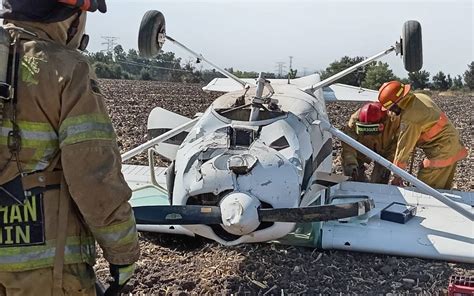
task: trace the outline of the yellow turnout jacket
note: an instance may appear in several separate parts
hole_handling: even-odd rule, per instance
[[[21,136],[21,147],[18,160],[12,158],[7,145],[8,133],[13,129],[7,105],[4,106],[0,137],[0,168],[4,168],[0,175],[0,186],[14,179],[19,175],[18,162],[24,174],[36,173],[34,182],[48,182],[48,178],[57,180],[61,189],[48,190],[42,195],[31,195],[24,205],[0,206],[0,271],[21,271],[53,266],[55,257],[62,256],[65,264],[84,263],[93,264],[95,259],[95,240],[99,243],[107,260],[114,264],[131,264],[139,258],[138,238],[133,213],[128,201],[132,194],[121,173],[121,160],[114,131],[92,69],[83,55],[65,46],[66,33],[54,24],[44,24],[13,22],[17,25],[37,34],[38,38],[26,35],[21,47],[21,58],[18,88],[17,122]],[[64,242],[59,242],[62,231],[66,232]]]
[[[427,95],[418,93],[410,93],[397,104],[402,109],[401,116],[400,134],[395,154],[394,163],[401,168],[406,168],[411,153],[415,146],[419,147],[424,151],[426,158],[423,162],[424,168],[437,168],[449,166],[466,157],[468,153],[465,147],[461,144],[459,134],[452,123],[434,102]]]

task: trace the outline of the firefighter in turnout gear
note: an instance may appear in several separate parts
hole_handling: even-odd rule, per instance
[[[399,128],[400,121],[398,117],[391,117],[381,110],[382,105],[378,103],[368,103],[351,115],[348,125],[344,127],[344,132],[365,146],[371,149],[385,158],[392,161],[394,156]],[[365,164],[370,163],[371,160],[346,143],[342,142],[342,162],[344,174],[356,181],[387,184],[390,177],[390,171],[377,163],[376,162],[369,181],[365,172],[366,168]]]
[[[95,295],[95,276],[92,268],[96,257],[95,242],[99,244],[109,265],[112,279],[107,295],[117,295],[133,274],[136,261],[139,257],[138,235],[132,210],[128,202],[131,192],[121,173],[121,160],[115,134],[94,74],[85,57],[77,50],[85,39],[84,34],[86,11],[107,11],[104,0],[4,0],[0,16],[4,21],[2,29],[11,35],[9,81],[12,91],[4,91],[0,141],[0,295]]]
[[[432,187],[440,189],[451,189],[457,162],[467,157],[468,153],[466,148],[462,145],[458,132],[451,122],[438,106],[425,94],[410,92],[410,85],[405,85],[397,81],[390,81],[381,86],[378,99],[384,108],[400,116],[401,120],[400,127],[400,133],[393,163],[399,167],[405,169],[411,153],[415,147],[421,148],[426,156],[418,173],[417,178]],[[397,177],[391,183],[397,185],[402,184],[401,178]]]

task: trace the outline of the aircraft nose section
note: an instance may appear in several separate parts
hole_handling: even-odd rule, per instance
[[[226,231],[235,235],[242,235],[250,233],[257,229],[260,223],[257,209],[260,207],[260,201],[255,197],[247,193],[238,192],[234,192],[227,195],[221,200],[220,204],[223,227]]]

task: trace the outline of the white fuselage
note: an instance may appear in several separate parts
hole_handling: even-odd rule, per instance
[[[208,108],[180,146],[176,155],[174,183],[172,198],[172,205],[181,205],[192,204],[222,206],[224,225],[188,225],[184,227],[197,234],[227,245],[233,245],[246,242],[266,241],[279,238],[293,230],[295,223],[259,223],[255,208],[294,208],[299,206],[314,178],[316,171],[330,173],[332,165],[332,142],[330,134],[322,131],[311,122],[321,118],[327,119],[326,108],[321,90],[311,95],[290,84],[278,84],[273,86],[275,92],[272,98],[278,106],[277,110],[261,110],[257,121],[248,121],[251,107],[241,108],[237,107],[249,103],[255,94],[255,88],[251,88],[246,94],[244,100],[241,98],[245,91],[230,92],[220,97]]]

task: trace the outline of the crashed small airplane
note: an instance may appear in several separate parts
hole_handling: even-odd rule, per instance
[[[240,79],[196,53],[166,34],[164,15],[157,11],[149,11],[144,15],[139,32],[139,47],[141,55],[151,58],[157,54],[166,40],[186,50],[199,60],[206,61],[228,78],[215,78],[203,90],[225,92],[203,113],[192,119],[156,107],[148,117],[148,130],[151,140],[123,154],[123,162],[144,151],[148,152],[149,166],[123,165],[124,176],[133,190],[132,204],[139,230],[193,236],[199,235],[226,245],[272,241],[320,248],[359,251],[474,263],[473,193],[454,191],[438,192],[333,127],[329,121],[324,101],[376,101],[377,91],[333,83],[338,79],[375,60],[390,53],[400,54],[408,71],[420,70],[422,62],[421,25],[416,21],[408,21],[404,24],[401,38],[392,46],[352,67],[322,81],[317,74],[294,79],[281,79],[267,80],[262,73],[257,79]],[[414,187],[402,188],[390,185],[370,184],[347,181],[346,177],[332,174],[332,137],[337,137],[411,183]],[[171,161],[171,165],[166,168],[155,166],[154,159],[157,154]]]

